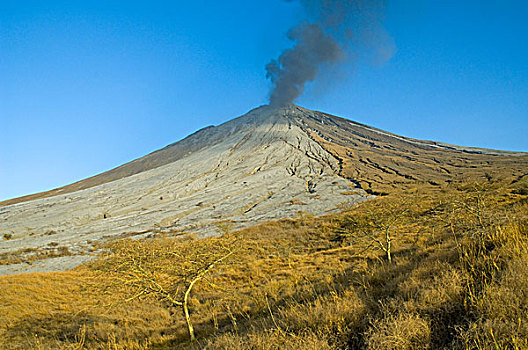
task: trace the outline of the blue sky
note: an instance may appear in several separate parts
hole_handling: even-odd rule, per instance
[[[4,1],[0,1],[0,200],[58,187],[107,170],[169,144],[204,126],[222,123],[268,101],[269,83],[265,78],[264,65],[291,45],[285,35],[288,29],[304,19],[300,5],[279,0],[169,1]],[[396,43],[397,51],[391,60],[382,64],[364,59],[345,64],[311,85],[297,103],[302,106],[331,113],[407,136],[471,146],[528,151],[528,3],[524,1],[473,0],[459,1],[394,0],[387,6],[385,27]]]

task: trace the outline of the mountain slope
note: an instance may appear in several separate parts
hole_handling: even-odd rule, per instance
[[[0,232],[13,236],[0,247],[0,255],[33,248],[37,251],[48,250],[52,247],[65,247],[74,255],[57,258],[59,265],[51,267],[49,261],[34,263],[34,269],[60,269],[72,266],[84,259],[77,254],[90,250],[95,242],[111,237],[185,231],[206,235],[217,234],[219,226],[238,228],[273,219],[294,217],[303,212],[322,214],[332,211],[344,204],[348,205],[370,198],[370,194],[379,194],[420,185],[439,186],[462,180],[483,180],[509,177],[513,182],[528,174],[528,158],[526,154],[460,147],[406,138],[340,118],[294,106],[275,109],[265,106],[216,127],[205,128],[176,143],[110,171],[53,191],[0,203]],[[15,264],[7,268],[13,272],[22,267]]]
[[[441,182],[450,182],[459,177],[487,178],[513,168],[516,176],[526,175],[526,162],[527,154],[522,152],[510,152],[458,146],[431,141],[417,140],[401,136],[342,118],[319,112],[311,111],[296,106],[290,113],[290,118],[294,117],[304,131],[340,161],[340,175],[356,181],[368,191],[388,191],[399,188],[404,184],[411,185],[417,181],[435,185]],[[156,168],[179,160],[192,153],[220,142],[233,133],[238,132],[243,124],[242,120],[249,120],[251,113],[218,126],[208,126],[179,141],[111,170],[57,189],[16,198],[0,202],[0,207],[40,198],[44,198],[86,189]],[[252,111],[267,109],[262,107]]]
[[[366,193],[338,175],[339,165],[336,159],[308,136],[292,119],[297,110],[294,106],[279,111],[263,107],[215,128],[209,128],[182,141],[183,147],[177,144],[121,167],[129,172],[138,164],[152,169],[77,191],[0,207],[0,230],[13,236],[0,249],[0,253],[30,248],[44,249],[57,242],[75,253],[89,250],[93,242],[106,238],[124,235],[184,230],[206,235],[217,234],[218,225],[228,222],[234,227],[241,227],[276,218],[293,217],[304,211],[317,214],[332,211],[342,203],[353,203],[369,198]],[[157,167],[164,155],[178,160]],[[98,180],[112,178],[103,174]]]
[[[303,126],[312,139],[317,142],[340,161],[340,175],[357,182],[359,186],[371,193],[386,193],[399,189],[413,187],[419,184],[438,186],[454,182],[477,181],[487,181],[508,178],[512,181],[516,181],[528,175],[528,153],[512,152],[457,146],[443,143],[413,139],[394,134],[341,118],[321,113],[317,113],[314,117],[303,118]]]

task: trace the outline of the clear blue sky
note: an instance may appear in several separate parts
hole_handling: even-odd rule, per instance
[[[46,1],[2,0],[0,4],[0,200],[58,187],[112,168],[169,144],[204,126],[223,122],[267,102],[269,84],[265,77],[264,65],[290,45],[285,36],[286,31],[304,17],[299,5],[278,0],[225,1]],[[471,146],[528,151],[528,1],[487,0],[446,0],[442,1],[394,0],[388,6],[385,25],[397,45],[397,52],[391,60],[381,65],[363,60],[350,64],[310,87],[297,102],[304,107],[325,111],[407,136]]]

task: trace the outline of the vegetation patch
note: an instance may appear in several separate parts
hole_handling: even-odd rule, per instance
[[[408,189],[345,208],[341,213],[318,217],[301,215],[296,219],[277,220],[236,232],[225,226],[220,237],[200,239],[184,236],[161,235],[152,238],[119,240],[105,246],[108,254],[71,272],[1,276],[0,319],[0,347],[4,349],[81,349],[174,349],[470,349],[527,349],[528,341],[528,203],[518,184],[485,183]]]
[[[0,265],[7,265],[24,263],[31,264],[37,261],[46,259],[59,257],[72,255],[72,254],[67,246],[61,246],[56,242],[49,242],[48,247],[42,248],[26,248],[4,253],[0,254]]]

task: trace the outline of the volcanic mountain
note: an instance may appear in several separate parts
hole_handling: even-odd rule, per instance
[[[0,255],[31,248],[37,251],[59,245],[67,248],[70,255],[44,260],[33,266],[32,270],[67,269],[87,259],[83,253],[92,249],[93,243],[111,237],[151,235],[166,232],[175,233],[192,232],[202,236],[216,234],[227,227],[238,228],[273,219],[289,218],[306,213],[321,215],[376,196],[418,186],[444,186],[468,180],[487,181],[507,177],[509,181],[516,181],[528,175],[528,154],[457,146],[408,138],[334,116],[292,105],[279,108],[263,106],[223,124],[202,129],[184,139],[148,155],[96,176],[50,191],[0,202],[0,232],[9,239],[3,242]],[[24,264],[15,264],[0,270],[0,274],[24,270]]]

